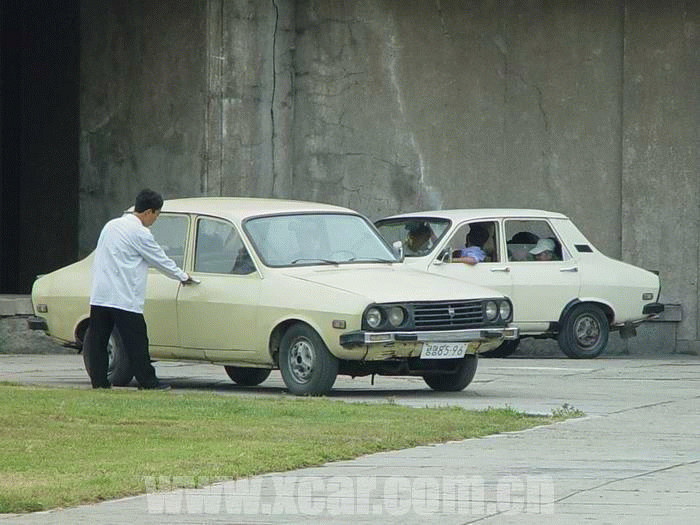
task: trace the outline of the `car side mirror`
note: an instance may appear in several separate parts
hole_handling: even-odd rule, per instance
[[[392,243],[392,247],[395,254],[400,261],[403,262],[405,257],[403,245],[402,241],[398,240]]]
[[[452,252],[450,248],[444,248],[440,253],[436,259],[434,264],[441,264],[450,263],[452,260]]]

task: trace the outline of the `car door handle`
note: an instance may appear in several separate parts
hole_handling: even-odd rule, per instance
[[[578,272],[578,267],[574,266],[570,267],[564,268],[560,268],[560,272]]]
[[[510,268],[506,266],[507,267],[494,267],[489,270],[492,272],[509,272],[510,270]]]

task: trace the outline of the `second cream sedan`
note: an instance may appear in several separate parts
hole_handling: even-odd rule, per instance
[[[155,360],[191,360],[223,365],[231,379],[241,385],[256,385],[266,380],[272,368],[279,368],[289,392],[303,396],[330,392],[337,375],[419,375],[434,390],[457,391],[466,387],[475,375],[478,351],[495,348],[505,340],[517,338],[517,330],[508,326],[512,316],[511,302],[500,293],[447,277],[406,269],[393,250],[365,217],[345,208],[314,203],[278,200],[219,198],[194,198],[166,201],[159,219],[151,228],[156,239],[179,265],[201,283],[187,287],[152,270],[149,276],[145,312],[148,325],[151,357]],[[89,298],[92,270],[92,255],[83,260],[41,277],[35,282],[32,297],[35,313],[44,320],[47,333],[64,343],[80,347],[89,327]],[[126,386],[134,376],[116,330],[111,338],[110,382]]]
[[[663,311],[664,306],[658,302],[660,288],[659,277],[650,271],[607,257],[598,251],[569,218],[559,213],[538,210],[516,209],[456,209],[402,214],[377,221],[376,226],[388,242],[402,242],[406,248],[406,262],[410,267],[495,289],[512,299],[514,307],[514,323],[522,337],[556,338],[562,351],[571,358],[594,358],[605,350],[610,330],[618,330],[623,338],[635,335],[636,326]],[[481,244],[486,259],[477,264],[467,264],[465,256],[465,245],[474,242]],[[497,349],[483,353],[488,356],[504,357],[515,351],[519,340],[508,340]]]

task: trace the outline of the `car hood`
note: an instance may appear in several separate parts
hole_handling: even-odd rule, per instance
[[[451,278],[432,274],[411,268],[406,265],[374,266],[345,265],[338,267],[288,269],[285,273],[288,277],[365,297],[372,302],[424,301],[457,300],[503,297],[499,292]]]

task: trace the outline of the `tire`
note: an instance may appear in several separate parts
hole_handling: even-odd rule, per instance
[[[256,386],[265,381],[269,376],[272,370],[263,368],[243,367],[225,366],[225,371],[233,382],[242,386]]]
[[[107,349],[108,351],[108,379],[111,385],[116,386],[128,386],[133,378],[133,374],[129,357],[125,350],[120,334],[115,327],[110,336]],[[82,353],[86,370],[90,376],[89,365],[86,358],[87,353],[84,347]],[[83,341],[88,341],[89,327],[85,333]]]
[[[423,379],[430,388],[436,391],[447,392],[455,392],[463,390],[470,384],[474,377],[477,369],[478,359],[476,355],[467,355],[461,362],[457,371],[451,373],[423,375]]]
[[[517,349],[520,343],[520,339],[513,340],[506,340],[501,343],[498,347],[484,352],[480,352],[478,357],[497,358],[504,358],[509,356],[513,354]]]
[[[594,358],[600,355],[607,345],[609,334],[609,322],[603,310],[597,305],[584,303],[575,306],[567,315],[560,328],[560,332],[558,336],[558,341],[560,348],[564,354],[571,358]]]
[[[311,328],[304,324],[294,324],[283,336],[280,344],[279,367],[284,381],[290,393],[296,395],[323,395],[330,392],[338,374],[339,363],[337,358],[330,353],[320,336]]]

